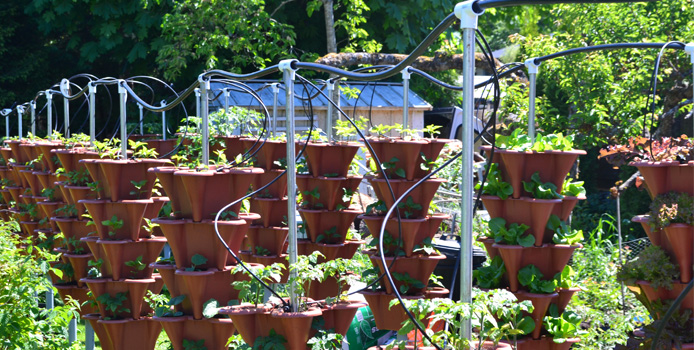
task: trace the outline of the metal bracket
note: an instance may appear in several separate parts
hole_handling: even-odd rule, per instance
[[[91,80],[88,84],[89,92],[89,94],[95,94],[97,90],[97,86]]]
[[[297,69],[292,66],[297,62],[300,62],[296,59],[284,59],[286,60],[281,60],[278,65],[279,70],[283,72],[285,71],[289,71],[291,75],[291,79],[294,80],[295,78],[295,73]]]
[[[118,81],[118,93],[121,94],[127,94],[127,91],[124,86],[125,82],[126,81],[121,79],[119,80]]]
[[[406,67],[401,71],[402,79],[405,80],[409,80],[411,76],[411,74],[409,71],[410,66]]]
[[[536,58],[529,58],[531,59],[527,59],[524,63],[528,71],[528,74],[536,74],[538,73],[538,69],[541,64],[542,63],[536,63]]]
[[[461,20],[461,28],[478,29],[478,16],[484,13],[486,11],[479,7],[476,0],[469,0],[464,2],[458,3],[455,7],[454,12],[456,16]]]
[[[68,79],[62,79],[60,83],[60,90],[62,94],[66,97],[70,95],[69,91],[70,89],[70,83]]]
[[[273,83],[271,84],[271,88],[273,92],[274,93],[279,93],[279,83]]]
[[[52,94],[50,90],[46,90],[45,93],[47,100],[50,100],[48,101],[52,100]]]

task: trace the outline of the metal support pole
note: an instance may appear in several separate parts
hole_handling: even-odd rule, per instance
[[[409,129],[409,85],[411,73],[409,71],[409,67],[405,67],[401,73],[403,82],[403,126],[405,129]]]
[[[20,105],[16,107],[17,112],[18,116],[18,136],[20,140],[22,139],[23,131],[22,121],[23,117],[24,107]]]
[[[46,90],[45,94],[47,99],[47,137],[50,141],[52,138],[53,133],[52,120],[52,95],[50,91],[51,90]]]
[[[461,24],[463,43],[463,85],[462,142],[461,170],[460,179],[461,206],[460,225],[460,270],[461,274],[460,285],[460,300],[465,303],[472,303],[472,233],[474,207],[473,206],[473,166],[474,160],[473,156],[474,140],[473,128],[474,112],[474,82],[475,60],[475,33],[478,15],[485,11],[475,8],[475,0],[456,4],[455,11],[456,16],[461,19]],[[460,336],[470,340],[472,330],[470,319],[465,319],[461,325]]]
[[[31,113],[31,133],[35,138],[36,134],[35,128],[36,122],[36,102],[32,100],[30,103]]]
[[[224,97],[224,114],[226,117],[226,122],[228,126],[231,122],[229,112],[229,108],[230,90],[229,88],[225,88],[223,89]],[[226,131],[226,136],[231,136],[231,128],[227,126]]]
[[[139,111],[139,119],[140,135],[144,135],[143,129],[144,113],[144,109],[143,105],[138,103]]]
[[[50,309],[49,310],[54,308],[54,292],[52,287],[46,290],[46,309]]]
[[[204,80],[202,76],[199,77],[200,87],[200,107],[201,117],[202,149],[202,161],[203,165],[208,166],[210,157],[209,152],[209,123],[208,116],[209,112],[208,103],[208,92],[210,88],[210,84],[209,80]]]
[[[280,61],[279,68],[283,73],[283,80],[286,90],[286,101],[285,105],[286,125],[286,158],[287,170],[288,218],[289,236],[288,240],[289,266],[293,266],[297,261],[297,234],[296,211],[296,170],[294,140],[294,82],[296,69],[291,65],[298,61],[294,59]],[[296,292],[293,285],[289,285],[289,292],[292,312],[297,312],[298,303]],[[290,270],[290,276],[296,279],[296,270]]]
[[[95,343],[94,330],[91,326],[91,322],[85,322],[85,350],[94,350],[95,348]]]
[[[68,332],[68,342],[71,344],[76,341],[77,335],[77,322],[76,318],[72,318],[69,323]]]
[[[328,138],[328,142],[330,142],[334,139],[333,135],[334,135],[333,127],[334,109],[332,104],[328,103],[327,107],[328,107],[327,111],[326,126],[326,134]],[[328,94],[328,98],[333,99],[334,95],[335,86],[335,82],[328,80],[327,85]]]
[[[685,46],[685,50],[690,56],[692,66],[694,66],[694,43],[690,43]],[[694,97],[694,84],[692,84],[693,94]],[[692,130],[693,136],[694,134],[694,125]],[[693,70],[693,80],[694,78],[694,68]],[[694,110],[691,112],[693,116],[694,114]]]
[[[532,58],[525,61],[525,65],[528,71],[529,79],[529,100],[528,123],[528,135],[534,143],[536,135],[535,124],[535,120],[536,80],[537,75],[540,64],[535,63],[535,58]]]
[[[273,108],[271,126],[271,132],[270,136],[274,136],[277,132],[278,104],[279,84],[277,83],[273,83],[272,85],[273,97]]]
[[[67,79],[63,79],[60,84],[61,88],[61,92],[63,93],[64,109],[64,136],[68,139],[70,136],[70,129],[69,106],[69,99],[65,96],[69,95],[70,88],[70,84]]]
[[[619,267],[623,266],[624,262],[622,255],[623,247],[623,243],[621,225],[621,194],[618,187],[617,192],[616,204],[617,214],[617,227],[618,235],[619,255],[618,253],[619,259]],[[620,283],[621,286],[620,288],[621,296],[621,303],[623,312],[626,312],[625,305],[625,286],[623,282]]]
[[[89,119],[90,141],[90,145],[93,146],[95,141],[95,99],[97,88],[93,82],[89,82],[88,86],[89,88]]]
[[[8,139],[10,138],[9,123],[9,114],[7,114],[6,116],[5,114],[6,130],[6,138]]]
[[[163,140],[166,140],[167,138],[166,131],[166,112],[164,109],[162,112],[162,134]],[[163,109],[166,105],[166,102],[167,101],[163,100],[160,103],[160,105]]]
[[[128,146],[127,137],[126,114],[127,91],[124,86],[126,82],[123,80],[119,80],[118,85],[119,98],[120,106],[120,127],[121,149],[121,159],[127,159],[127,150]]]

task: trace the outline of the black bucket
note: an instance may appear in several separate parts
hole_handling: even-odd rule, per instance
[[[431,245],[447,257],[445,260],[440,261],[433,273],[444,278],[440,281],[446,289],[453,290],[453,300],[459,300],[460,272],[459,266],[460,242],[458,236],[450,235],[444,235]],[[487,255],[485,250],[479,247],[473,246],[473,264],[472,269],[475,270],[482,266],[487,259]],[[453,276],[455,272],[455,281],[453,281]]]

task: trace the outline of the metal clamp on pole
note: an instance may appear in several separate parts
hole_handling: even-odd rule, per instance
[[[279,83],[272,83],[271,85],[273,93],[273,109],[271,127],[271,132],[270,136],[272,136],[276,135],[277,131],[277,120],[278,116],[277,113],[278,105]]]
[[[473,183],[474,173],[473,162],[474,136],[473,131],[474,109],[475,38],[475,32],[478,22],[478,17],[485,10],[476,9],[474,0],[456,4],[454,13],[461,21],[461,25],[464,49],[463,54],[463,96],[462,131],[461,136],[462,146],[460,184],[461,201],[460,262],[461,277],[460,282],[460,301],[467,303],[472,303],[472,239],[473,229],[472,224],[474,211],[473,202]],[[470,319],[465,319],[461,325],[461,336],[467,339],[471,338],[472,328]]]
[[[46,90],[45,93],[47,100],[47,137],[50,141],[52,138],[53,133],[52,120],[52,94],[50,90]]]
[[[120,105],[120,118],[121,152],[121,159],[127,159],[127,150],[128,146],[127,137],[126,112],[127,91],[124,86],[127,83],[122,79],[118,81],[118,89]]]
[[[286,115],[286,157],[287,169],[288,219],[289,236],[288,240],[289,266],[296,264],[297,260],[297,234],[296,211],[296,172],[294,140],[294,112],[294,83],[296,70],[292,65],[299,61],[295,59],[281,60],[278,67],[283,73],[283,81],[285,85],[286,93],[285,113]],[[289,285],[289,291],[292,312],[298,312],[298,301],[296,291],[293,285]],[[296,271],[292,269],[290,272],[291,277],[296,278]]]
[[[166,111],[164,110],[162,110],[162,136],[163,140],[166,140],[167,139],[166,130]],[[162,109],[165,107],[166,107],[166,100],[162,100],[160,103],[160,105]]]
[[[16,108],[18,116],[18,136],[21,141],[23,133],[23,128],[22,124],[23,114],[25,109],[24,106],[20,105],[16,107]]]
[[[201,114],[201,118],[202,148],[202,163],[206,166],[208,166],[210,157],[209,152],[209,125],[208,116],[209,112],[208,105],[208,92],[210,88],[210,84],[209,80],[205,80],[203,75],[200,75],[198,79],[200,86],[200,91],[199,106]]]
[[[97,86],[91,81],[88,83],[89,93],[89,119],[90,145],[93,146],[95,141],[95,99],[97,90]]]
[[[409,66],[403,69],[401,73],[403,82],[403,125],[404,129],[409,129],[409,93],[410,89],[409,86],[411,74],[409,71]]]
[[[31,102],[30,100],[31,116],[31,133],[34,137],[36,134],[35,128],[36,116],[36,103],[33,99]]]
[[[540,64],[536,63],[536,58],[530,58],[525,61],[525,65],[527,69],[529,77],[529,101],[528,124],[528,134],[532,142],[536,141],[535,140],[536,134],[535,126],[536,88],[536,79]]]
[[[70,95],[70,82],[66,79],[62,79],[60,85],[61,93],[63,94],[64,110],[64,134],[66,138],[70,138],[70,129],[69,106],[69,99],[66,97]]]

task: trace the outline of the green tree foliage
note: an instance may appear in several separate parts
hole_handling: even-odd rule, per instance
[[[276,62],[280,59],[288,57],[289,48],[295,43],[295,35],[292,28],[271,18],[265,10],[265,6],[263,0],[186,0],[176,2],[172,11],[165,16],[162,25],[163,38],[165,42],[158,54],[157,62],[166,79],[172,80],[182,75],[189,77],[194,74],[199,74],[202,69],[221,68],[227,70],[237,70],[248,67],[253,69],[262,68],[267,64]]]

